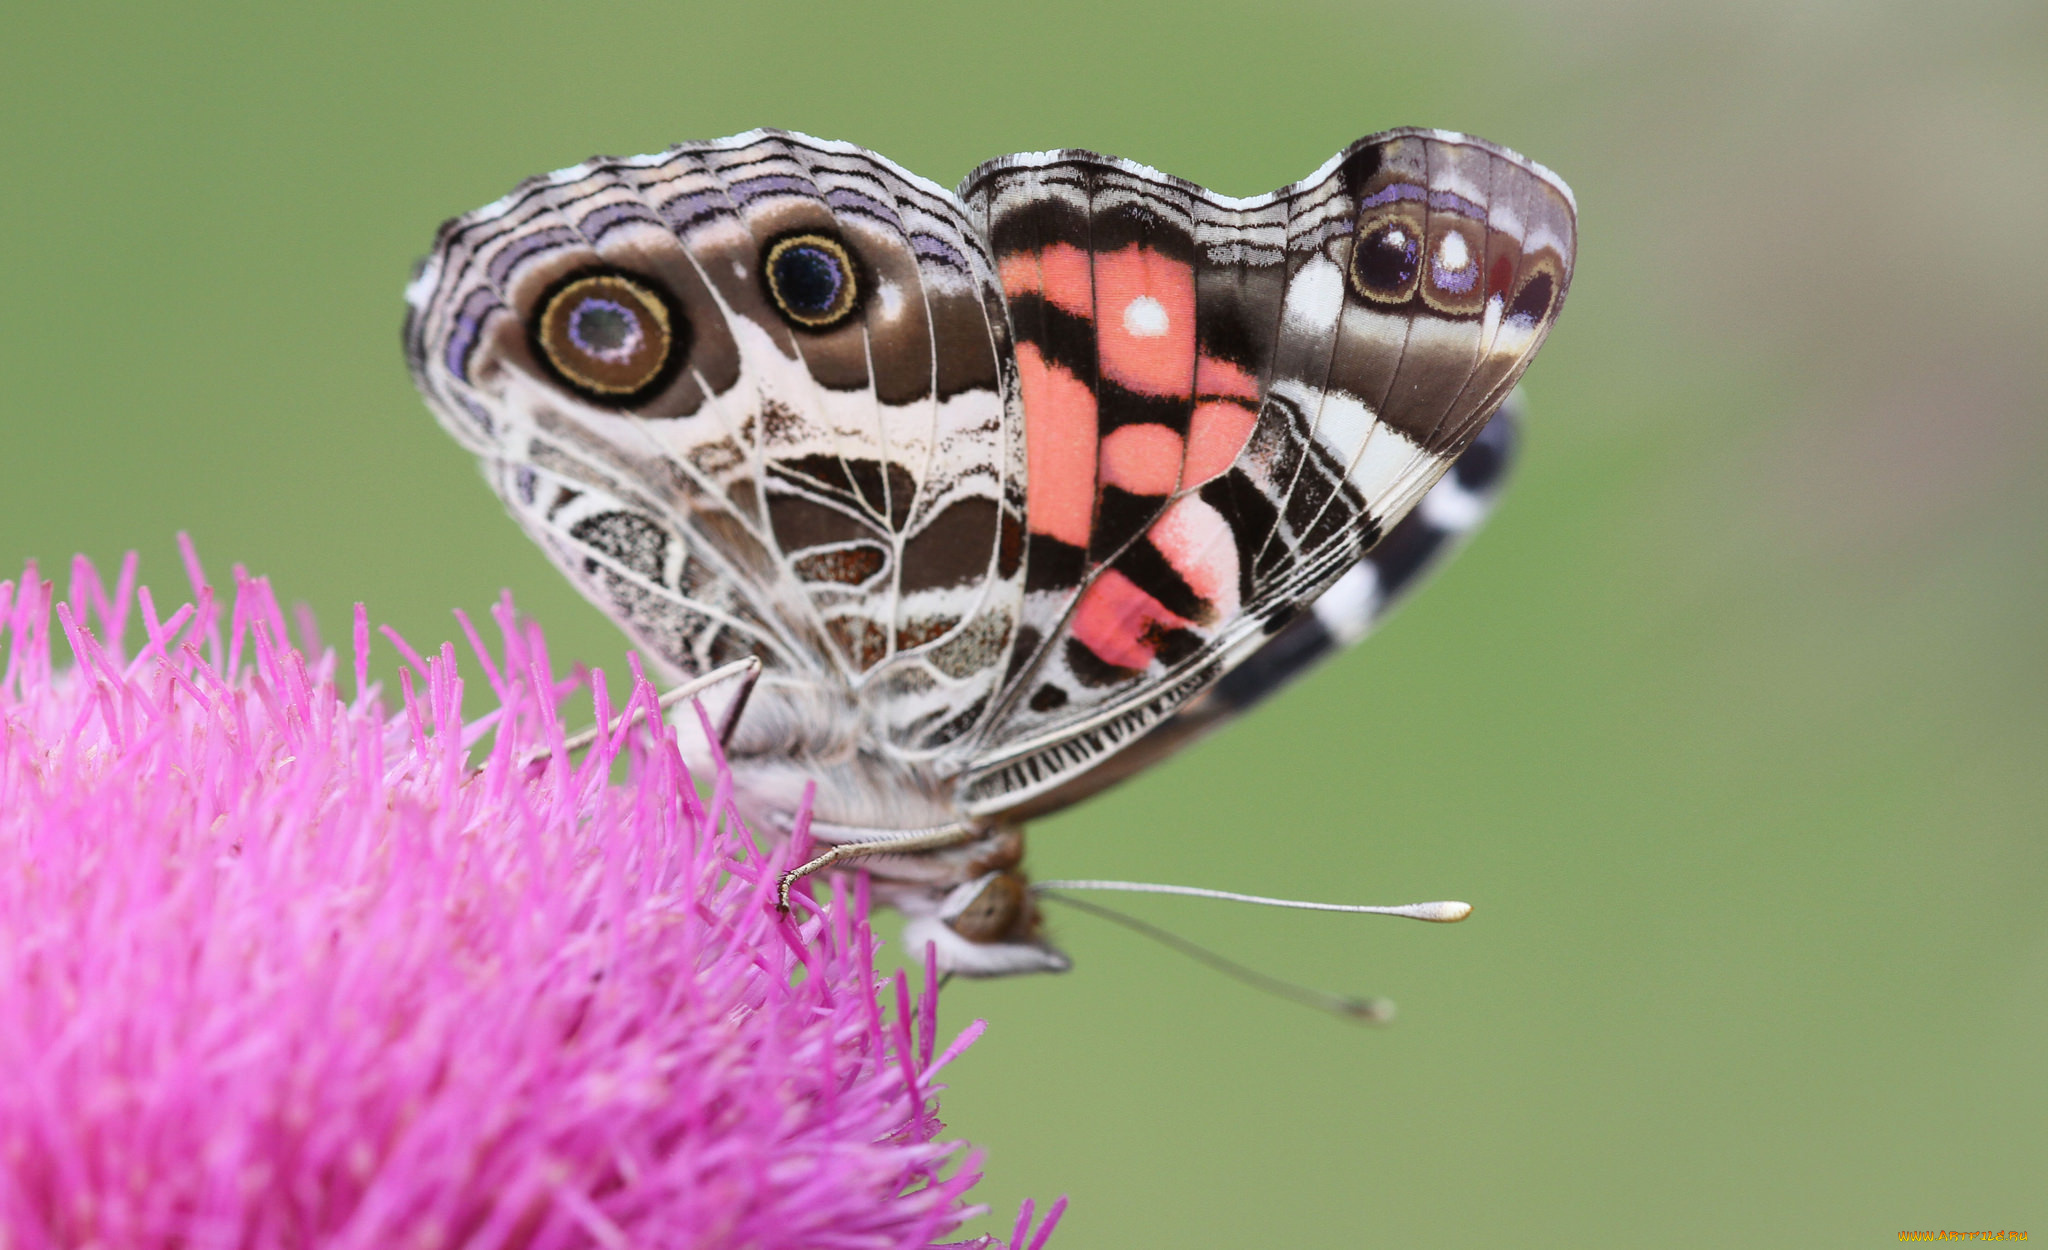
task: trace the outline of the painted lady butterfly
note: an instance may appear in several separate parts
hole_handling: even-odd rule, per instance
[[[1463,135],[1411,128],[1361,139],[1299,184],[1236,200],[1134,164],[1077,150],[1015,155],[979,167],[954,195],[857,146],[765,130],[631,159],[602,158],[523,183],[504,199],[447,223],[409,290],[406,342],[416,382],[446,429],[480,457],[491,486],[556,564],[677,680],[757,656],[762,677],[727,746],[748,818],[787,830],[808,780],[817,782],[812,834],[867,858],[879,895],[912,916],[909,943],[936,942],[943,967],[973,975],[1060,969],[1019,872],[1023,820],[1073,803],[1214,728],[1366,629],[1417,573],[1481,520],[1512,447],[1512,416],[1492,420],[1557,317],[1573,268],[1576,210],[1562,181],[1514,153]]]

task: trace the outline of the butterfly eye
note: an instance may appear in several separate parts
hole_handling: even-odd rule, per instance
[[[1032,919],[1028,891],[1022,879],[1012,872],[1004,871],[989,874],[981,883],[981,887],[957,913],[944,916],[945,923],[971,942],[990,943],[1017,939],[1020,923]]]
[[[1381,302],[1400,302],[1412,294],[1420,267],[1422,240],[1420,233],[1404,218],[1395,218],[1371,227],[1357,240],[1352,259],[1352,280],[1359,293],[1369,299]]]
[[[664,382],[683,355],[687,328],[665,295],[641,278],[614,271],[576,274],[556,286],[541,302],[531,328],[537,349],[559,380],[589,399],[610,405],[625,405],[647,397]]]
[[[794,326],[809,330],[827,330],[846,320],[854,311],[860,294],[857,267],[845,244],[828,235],[811,231],[785,236],[770,243],[760,265],[772,300],[779,313]]]

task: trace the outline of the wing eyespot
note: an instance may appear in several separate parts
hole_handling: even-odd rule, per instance
[[[689,351],[689,327],[669,295],[645,277],[607,268],[580,270],[555,283],[540,299],[528,327],[535,353],[556,380],[581,397],[604,406],[628,407],[654,395],[670,380]]]
[[[1556,287],[1550,273],[1538,271],[1523,287],[1508,310],[1507,317],[1511,321],[1532,327],[1543,322],[1551,313]]]
[[[1485,222],[1456,214],[1438,213],[1431,218],[1431,232],[1423,265],[1421,292],[1429,306],[1452,317],[1478,315],[1487,296],[1483,276],[1488,234]]]
[[[833,329],[850,319],[866,294],[859,266],[851,250],[837,237],[815,229],[781,235],[769,242],[763,250],[759,268],[772,306],[784,320],[797,329],[816,332]]]
[[[1370,217],[1363,223],[1352,253],[1350,272],[1352,285],[1360,296],[1374,303],[1397,304],[1406,302],[1415,292],[1423,267],[1424,234],[1409,213],[1396,211],[1376,219]]]

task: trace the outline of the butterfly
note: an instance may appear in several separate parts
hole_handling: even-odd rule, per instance
[[[1402,591],[1483,519],[1514,446],[1513,414],[1496,416],[1561,310],[1575,257],[1575,201],[1555,174],[1501,147],[1451,132],[1403,128],[1358,140],[1300,183],[1238,200],[1127,161],[1076,150],[1010,155],[980,166],[952,193],[859,146],[766,129],[635,158],[599,158],[522,183],[503,199],[447,222],[409,287],[405,344],[418,389],[531,538],[674,681],[753,657],[761,675],[724,748],[746,818],[787,831],[815,782],[810,829],[835,859],[860,855],[880,897],[907,913],[910,948],[935,945],[941,967],[973,976],[1061,969],[1020,871],[1023,821],[1074,803],[1216,728],[1365,631]]]

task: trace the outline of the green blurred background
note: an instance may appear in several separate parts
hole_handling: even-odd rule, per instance
[[[623,640],[530,549],[412,394],[397,347],[403,283],[438,222],[551,167],[769,124],[858,141],[946,184],[989,155],[1079,145],[1129,156],[1239,195],[1293,181],[1358,134],[1405,123],[1471,130],[1526,152],[1568,178],[1582,205],[1580,264],[1568,310],[1527,382],[1535,412],[1521,475],[1487,533],[1379,636],[1223,736],[1032,833],[1039,875],[1129,876],[1361,902],[1466,897],[1479,911],[1457,929],[1139,899],[1132,909],[1267,968],[1400,1001],[1395,1025],[1367,1031],[1268,1000],[1085,915],[1054,917],[1078,968],[1068,977],[949,987],[945,1016],[992,1027],[954,1074],[947,1119],[988,1153],[983,1195],[1005,1219],[1023,1195],[1073,1197],[1058,1246],[1873,1245],[1905,1229],[2048,1229],[2047,444],[2048,6],[1972,4],[1212,3],[1181,8],[1035,2],[999,5],[26,5],[10,10],[0,54],[0,568],[139,549],[151,581],[181,585],[171,535],[188,528],[219,579],[239,560],[340,627],[353,600],[427,644],[510,585],[564,654],[619,668]]]

